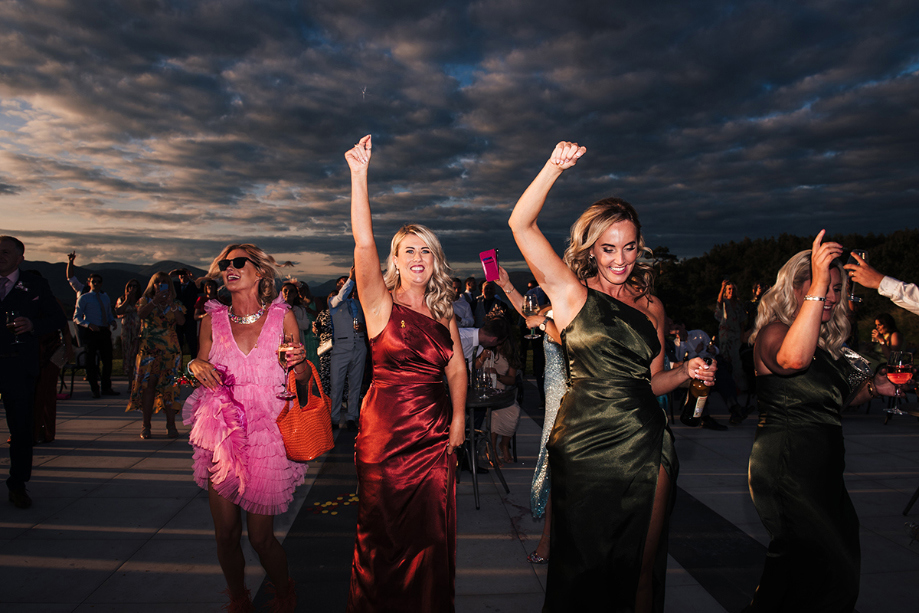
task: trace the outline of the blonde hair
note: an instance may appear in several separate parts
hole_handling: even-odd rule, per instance
[[[428,282],[425,292],[425,303],[435,319],[439,321],[453,316],[453,303],[452,270],[447,262],[440,242],[432,231],[424,226],[416,224],[409,224],[402,227],[394,236],[391,242],[391,249],[387,262],[387,268],[384,274],[384,282],[389,291],[394,291],[400,287],[401,280],[395,261],[402,241],[408,236],[413,234],[422,239],[434,256],[433,274]]]
[[[210,265],[206,278],[215,279],[221,275],[218,264],[220,260],[227,259],[228,254],[235,250],[242,250],[246,252],[247,256],[253,264],[260,279],[258,287],[258,297],[264,303],[268,303],[274,300],[278,294],[275,281],[279,276],[276,260],[256,245],[249,243],[230,244],[225,247]]]
[[[151,301],[157,292],[157,286],[161,283],[165,283],[168,285],[170,301],[176,301],[176,294],[174,285],[171,278],[168,273],[161,271],[155,273],[151,278],[142,296],[149,301]]]
[[[805,282],[811,280],[811,250],[804,250],[793,256],[778,272],[775,284],[763,295],[758,308],[755,325],[749,339],[749,343],[754,343],[760,330],[774,321],[779,321],[788,326],[792,325],[799,306],[795,291],[801,288]],[[835,360],[842,354],[841,348],[850,331],[847,301],[848,276],[839,260],[833,260],[831,267],[839,271],[842,284],[842,292],[838,301],[833,308],[830,320],[821,324],[818,346],[831,354]]]
[[[584,281],[597,275],[598,269],[595,259],[591,257],[590,252],[596,242],[612,225],[624,221],[629,221],[634,225],[638,239],[638,255],[628,279],[627,283],[638,292],[638,297],[644,296],[652,292],[654,279],[652,265],[643,259],[650,257],[652,253],[645,245],[641,232],[641,226],[637,213],[632,205],[620,198],[607,198],[591,204],[571,227],[569,243],[564,255],[564,261],[579,279]]]

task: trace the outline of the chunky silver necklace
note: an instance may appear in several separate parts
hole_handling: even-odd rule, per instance
[[[237,324],[241,324],[245,325],[254,323],[259,320],[267,308],[267,305],[263,304],[257,312],[243,316],[240,316],[233,313],[232,307],[229,308],[228,314],[230,321]]]

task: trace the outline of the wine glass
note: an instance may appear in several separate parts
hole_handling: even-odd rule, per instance
[[[25,342],[20,339],[20,335],[15,332],[15,326],[16,328],[15,319],[20,318],[20,312],[12,310],[7,312],[6,317],[6,324],[7,328],[12,335],[14,339],[11,344],[22,344]]]
[[[524,296],[523,311],[524,315],[529,316],[538,314],[539,308],[537,297],[533,294],[528,294]],[[524,338],[531,340],[541,338],[536,332],[536,328],[530,328],[530,334],[524,336]]]
[[[867,265],[868,261],[868,255],[865,250],[857,249],[852,249],[849,257],[846,263],[858,266],[859,264],[853,255],[858,255]],[[851,302],[858,303],[862,302],[862,299],[854,294],[856,283],[851,281],[850,281],[849,294],[847,300]]]
[[[289,333],[281,333],[279,339],[279,346],[277,351],[280,364],[284,367],[285,373],[284,381],[282,385],[282,391],[278,393],[276,397],[280,399],[289,400],[295,398],[296,394],[290,391],[288,385],[289,379],[289,375],[291,367],[287,364],[286,356],[286,352],[295,348],[293,334]]]
[[[889,355],[887,366],[887,378],[895,387],[895,394],[896,402],[893,408],[887,409],[888,413],[903,415],[909,414],[898,407],[903,396],[901,387],[913,378],[912,353],[904,351],[891,351]]]

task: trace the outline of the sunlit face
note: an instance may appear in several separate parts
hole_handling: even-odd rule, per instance
[[[638,235],[635,225],[629,221],[620,221],[610,226],[591,247],[590,252],[594,257],[598,267],[598,273],[601,278],[611,284],[620,285],[625,283],[634,268],[635,263],[639,255]]]
[[[225,284],[227,288],[230,292],[238,292],[257,287],[260,279],[255,267],[252,262],[247,260],[241,269],[234,267],[232,263],[221,273]],[[249,254],[245,250],[239,249],[234,249],[224,258],[230,260],[240,257],[248,258]]]
[[[467,281],[465,285],[467,291],[473,294],[475,294],[476,282],[473,278],[472,280]]]
[[[823,304],[822,323],[828,322],[832,317],[832,312],[834,307],[838,303],[842,293],[842,283],[839,271],[835,266],[830,272],[830,284]],[[795,290],[795,293],[799,307],[804,303],[804,299],[811,287],[811,280],[806,280],[799,289]]]
[[[97,276],[93,276],[88,279],[88,284],[90,287],[91,291],[95,291],[97,292],[102,291],[102,278]]]
[[[434,254],[425,242],[415,234],[408,234],[403,238],[398,247],[395,259],[395,264],[399,272],[402,285],[410,283],[426,286],[434,272]]]
[[[455,297],[459,297],[459,295],[463,292],[462,288],[462,284],[459,280],[454,280],[452,286],[453,284],[453,289],[455,296]]]

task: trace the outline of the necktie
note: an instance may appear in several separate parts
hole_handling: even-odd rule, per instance
[[[7,293],[7,289],[10,284],[10,280],[6,277],[0,277],[0,300],[5,300]]]
[[[93,292],[99,302],[100,312],[102,320],[100,327],[107,327],[109,324],[109,319],[107,315],[103,301],[99,292]]]

